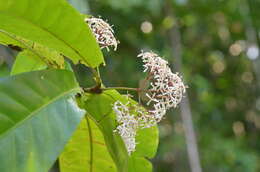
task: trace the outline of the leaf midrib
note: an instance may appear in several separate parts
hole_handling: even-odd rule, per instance
[[[47,65],[48,65],[48,64],[44,62],[43,57],[39,54],[37,53],[39,52],[33,51],[35,50],[28,45],[22,41],[18,39],[16,39],[13,35],[9,34],[10,33],[4,30],[0,29],[0,33],[2,33],[12,39],[20,43],[24,46],[25,46],[25,48],[29,51],[30,51],[37,56]]]
[[[24,121],[30,120],[30,119],[34,117],[36,113],[41,111],[41,110],[54,102],[64,96],[75,91],[79,91],[79,87],[73,88],[65,92],[63,92],[60,94],[52,98],[49,102],[42,104],[43,105],[33,111],[28,114],[30,115],[26,115],[28,116],[15,124],[15,125],[8,129],[0,135],[0,140],[10,133],[10,132],[16,128],[17,128],[24,123]]]
[[[90,158],[90,164],[89,171],[92,172],[93,170],[93,141],[92,132],[92,128],[91,128],[89,120],[87,115],[85,115],[85,117],[87,124],[89,139],[90,145],[89,143],[90,152],[90,156],[89,154]]]

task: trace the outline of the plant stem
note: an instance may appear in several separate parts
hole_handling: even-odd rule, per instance
[[[101,83],[101,79],[99,73],[96,69],[92,68],[90,68],[93,75],[94,75],[94,79],[96,83],[96,85],[101,85],[102,81]]]
[[[108,87],[104,88],[100,88],[103,90],[110,90],[114,89],[119,90],[123,90],[134,91],[138,91],[136,92],[142,91],[138,88],[134,88],[124,87]]]
[[[94,86],[96,87],[87,88],[83,88],[83,89],[85,92],[96,93],[101,93],[102,91],[109,90],[115,90],[113,89],[118,90],[123,90],[134,91],[138,92],[143,91],[145,90],[140,90],[140,88],[136,88],[120,87],[108,87],[104,88],[98,87]]]

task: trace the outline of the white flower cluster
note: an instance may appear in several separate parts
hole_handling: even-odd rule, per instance
[[[145,108],[136,104],[130,103],[130,101],[127,101],[124,105],[121,101],[116,101],[113,105],[113,109],[116,114],[116,119],[118,123],[118,125],[115,131],[119,133],[123,140],[127,149],[129,156],[134,150],[135,152],[136,142],[135,137],[138,129],[141,128],[148,128],[155,125],[157,123]],[[126,98],[129,99],[129,97]]]
[[[128,104],[124,104],[119,101],[116,101],[113,106],[113,109],[116,114],[116,118],[118,123],[118,125],[115,131],[116,131],[119,133],[123,140],[127,149],[129,156],[131,153],[131,152],[135,151],[136,143],[135,139],[137,128],[138,130],[138,121],[134,115],[130,113],[129,106],[128,108],[129,102],[126,103]]]
[[[174,74],[168,66],[168,62],[160,57],[156,54],[152,52],[143,52],[138,55],[138,57],[141,57],[144,64],[144,72],[148,72],[148,78],[150,81],[150,87],[147,91],[146,95],[149,99],[147,105],[153,104],[153,110],[149,111],[154,117],[158,123],[163,117],[168,109],[172,107],[176,107],[180,103],[184,93],[185,93],[186,88],[182,80],[178,75],[178,73]]]
[[[100,18],[91,17],[89,18],[85,18],[85,22],[87,22],[93,33],[94,33],[95,37],[101,48],[106,48],[109,52],[109,46],[113,46],[115,51],[117,48],[118,42],[114,36],[114,32],[111,26],[106,22]]]
[[[122,138],[125,144],[129,154],[135,150],[136,144],[135,137],[138,129],[149,128],[157,124],[165,115],[167,110],[172,107],[176,107],[180,102],[185,92],[186,88],[178,74],[174,74],[168,66],[168,62],[163,59],[156,54],[152,52],[143,52],[137,56],[141,57],[144,63],[144,72],[149,72],[146,80],[150,82],[150,87],[146,90],[140,90],[146,92],[146,96],[147,96],[149,100],[146,104],[152,106],[152,110],[147,110],[143,107],[139,105],[133,104],[129,101],[125,104],[121,103],[120,101],[116,101],[113,105],[113,109],[116,114],[116,118],[118,123],[116,130]]]

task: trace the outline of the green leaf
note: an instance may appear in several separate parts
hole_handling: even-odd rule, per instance
[[[152,172],[152,165],[149,161],[142,157],[139,157],[131,156],[129,162],[128,167],[129,165],[128,172]]]
[[[84,111],[78,108],[74,100],[74,95],[80,90],[72,72],[64,70],[49,70],[45,71],[36,71],[13,76],[0,79],[0,151],[0,172],[47,172],[56,159],[69,139],[84,115]]]
[[[21,48],[25,48],[25,46],[21,43],[15,39],[9,36],[8,33],[6,34],[7,33],[0,30],[0,44],[5,45],[13,45],[17,46]]]
[[[103,57],[99,47],[91,31],[80,14],[74,9],[64,0],[38,0],[37,3],[33,0],[0,0],[0,30],[3,35],[7,33],[29,40],[47,47],[60,53],[71,59],[75,63],[80,62],[91,67],[97,67],[99,64],[104,63]]]
[[[104,142],[106,146],[108,151],[114,162],[110,166],[116,165],[118,171],[122,172],[135,171],[143,171],[147,172],[152,171],[152,167],[151,163],[144,158],[151,158],[155,155],[158,144],[158,131],[157,127],[153,127],[148,129],[140,130],[137,137],[137,146],[136,151],[130,157],[127,152],[124,144],[120,136],[114,131],[116,127],[115,115],[112,109],[112,105],[117,99],[123,102],[127,102],[126,98],[115,91],[105,91],[105,92],[101,94],[95,94],[83,96],[83,97],[79,103],[82,108],[86,109],[90,117],[95,123],[98,127],[100,131],[96,130],[93,132],[92,130],[92,136],[96,135],[96,132],[102,132],[104,138]],[[77,163],[78,159],[82,158],[83,151],[87,151],[83,154],[87,155],[91,155],[88,148],[88,150],[82,150],[77,149],[77,144],[87,145],[86,140],[78,140],[75,135],[69,143],[75,143],[67,145],[65,150],[74,150],[73,155],[69,154],[63,154],[60,164],[61,166],[62,172],[70,172],[63,169],[79,169],[71,172],[83,172],[84,170],[80,169],[79,166],[84,166],[90,169],[90,165],[89,161],[85,160],[82,164]],[[92,151],[93,155],[93,162],[100,160],[100,155],[95,152],[95,146],[92,146],[94,151]],[[98,164],[92,163],[93,169],[98,168]],[[100,154],[107,154],[105,148]],[[95,145],[95,141],[89,144]],[[107,165],[106,169],[108,167],[108,163],[103,165]],[[65,162],[75,162],[73,163],[67,163]],[[87,129],[86,132],[90,132]]]
[[[156,127],[150,127],[152,128],[141,129],[143,130],[138,130],[136,139],[138,143],[136,147],[136,151],[132,153],[135,156],[143,157],[152,158],[156,155],[158,143],[159,143],[159,135],[158,128]]]
[[[100,171],[105,172],[116,172],[116,167],[108,151],[102,134],[97,125],[91,120],[91,119],[87,118],[82,120],[79,126],[69,142],[67,144],[62,154],[59,159],[60,161],[60,168],[61,172],[86,172],[91,171],[96,172]]]
[[[45,63],[37,56],[35,54],[28,50],[24,50],[24,51],[18,54],[12,68],[11,75],[13,75],[25,72],[34,71],[44,69],[47,67]]]

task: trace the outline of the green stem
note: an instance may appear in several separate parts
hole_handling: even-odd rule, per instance
[[[134,91],[138,91],[136,92],[142,91],[138,88],[134,88],[126,87],[108,87],[104,88],[100,88],[103,90],[114,90],[112,89],[119,90],[123,90]]]
[[[93,93],[102,93],[102,91],[109,90],[123,90],[134,91],[138,92],[143,91],[145,90],[140,90],[139,88],[135,88],[121,87],[109,87],[103,88],[99,87],[102,85],[97,85],[97,86],[89,88],[84,88],[82,89],[86,92]]]
[[[96,83],[96,85],[101,85],[102,81],[101,83],[101,79],[98,71],[97,72],[94,68],[90,68],[93,75],[94,75],[94,79]]]

